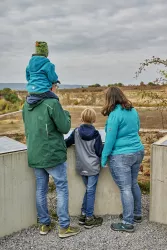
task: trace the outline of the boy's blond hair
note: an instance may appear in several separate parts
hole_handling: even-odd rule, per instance
[[[96,120],[96,113],[94,109],[90,108],[86,108],[81,114],[81,118],[82,122],[93,124]]]

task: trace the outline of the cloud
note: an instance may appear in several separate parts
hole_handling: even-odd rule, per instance
[[[44,40],[48,42],[50,53],[49,57],[56,65],[56,69],[59,76],[63,83],[91,84],[97,82],[102,84],[113,83],[111,82],[137,83],[133,78],[135,72],[139,65],[139,62],[152,55],[165,57],[167,50],[166,46],[167,42],[166,21],[167,4],[165,0],[130,0],[126,1],[122,0],[117,1],[111,0],[52,0],[38,0],[34,1],[30,0],[7,0],[0,3],[0,82],[25,82],[25,68],[34,50],[34,44],[36,40]],[[156,76],[155,71],[151,70],[141,76],[141,80],[148,81],[153,80]]]

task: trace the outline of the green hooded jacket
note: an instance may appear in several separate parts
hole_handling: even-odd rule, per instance
[[[67,134],[71,127],[71,118],[69,112],[64,110],[58,100],[54,99],[46,99],[34,104],[29,105],[26,101],[23,108],[23,118],[25,129],[26,138],[28,155],[28,163],[30,167],[35,168],[46,168],[55,167],[60,164],[65,162],[67,158],[67,150],[63,134]]]

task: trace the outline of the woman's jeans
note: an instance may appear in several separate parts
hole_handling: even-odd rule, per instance
[[[123,209],[123,223],[129,224],[133,224],[134,222],[134,216],[141,216],[142,213],[141,208],[141,191],[137,180],[141,162],[142,162],[144,155],[144,151],[140,151],[138,152],[129,154],[125,154],[117,155],[110,156],[110,168],[111,174],[115,182],[119,188],[121,193],[121,198]]]
[[[49,225],[51,222],[50,217],[48,211],[47,198],[49,175],[53,177],[56,186],[57,200],[57,213],[59,220],[59,224],[61,228],[66,228],[70,225],[70,220],[68,210],[68,191],[67,172],[67,168],[66,163],[63,163],[51,168],[40,169],[36,168],[34,169],[36,178],[36,204],[38,217],[41,224]]]
[[[98,173],[97,175],[91,176],[82,176],[83,181],[86,187],[86,191],[84,196],[83,201],[81,212],[87,216],[88,217],[92,217],[94,213],[94,206],[95,200],[96,188],[99,175]]]

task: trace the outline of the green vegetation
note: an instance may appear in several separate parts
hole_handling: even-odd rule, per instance
[[[89,87],[101,87],[101,85],[97,83],[95,84],[87,86]]]
[[[158,84],[152,83],[154,82],[149,82],[148,85],[151,86],[156,86]]]
[[[21,108],[22,105],[24,100],[21,100],[16,92],[17,91],[14,91],[9,88],[5,88],[2,90],[0,90],[0,114],[1,114],[17,111]]]
[[[150,192],[150,181],[145,181],[147,182],[139,182],[139,185],[141,189],[141,192],[144,194],[149,194]]]
[[[112,84],[109,84],[108,87],[115,86],[119,87],[123,87],[125,85],[122,83],[116,83]]]
[[[0,91],[0,96],[2,96],[5,100],[10,102],[14,104],[14,103],[19,102],[20,102],[20,98],[19,100],[17,93],[9,88],[4,88],[4,89]]]
[[[56,187],[54,182],[52,181],[53,182],[49,181],[49,190],[47,190],[51,193],[55,191]]]

